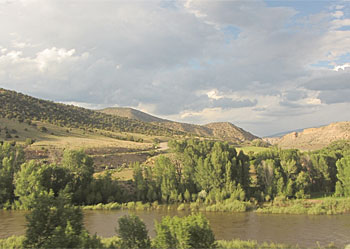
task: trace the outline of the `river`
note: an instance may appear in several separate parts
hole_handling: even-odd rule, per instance
[[[204,214],[209,220],[215,235],[216,239],[230,240],[236,238],[244,240],[256,240],[260,242],[274,242],[295,245],[297,244],[302,247],[316,247],[318,242],[322,247],[332,242],[338,247],[343,247],[347,244],[350,244],[350,215],[320,215],[314,216],[302,215],[258,214],[253,212],[241,213],[206,212]],[[115,230],[118,218],[128,213],[128,211],[115,210],[111,211],[84,211],[84,220],[85,226],[91,234],[96,233],[103,237],[108,237],[116,235]],[[25,233],[25,212],[17,211],[0,211],[0,238],[5,238],[12,235],[21,235]],[[154,229],[154,220],[160,221],[162,217],[168,215],[172,216],[175,215],[182,216],[190,214],[188,212],[178,211],[166,211],[158,210],[156,211],[138,211],[132,212],[141,217],[147,226],[151,237],[155,236]]]

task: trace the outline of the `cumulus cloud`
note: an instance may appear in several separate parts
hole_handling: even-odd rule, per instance
[[[262,0],[250,1],[153,0],[149,1],[82,1],[6,0],[0,2],[0,27],[2,31],[0,38],[0,81],[1,87],[17,90],[39,97],[92,108],[111,106],[131,106],[163,117],[181,121],[202,123],[217,121],[231,121],[260,135],[287,130],[295,120],[302,126],[318,125],[320,116],[329,116],[329,122],[333,121],[337,106],[344,119],[350,119],[350,114],[344,113],[344,107],[350,103],[346,98],[349,90],[349,68],[350,58],[345,55],[350,54],[349,7],[348,2],[330,3],[328,8],[318,12],[305,14],[290,6],[271,7]],[[329,67],[316,66],[325,64]]]

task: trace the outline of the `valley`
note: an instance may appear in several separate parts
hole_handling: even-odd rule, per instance
[[[62,197],[62,202],[73,207],[81,206],[85,213],[94,212],[128,212],[132,213],[153,212],[155,217],[164,210],[170,211],[171,215],[183,215],[193,211],[205,214],[215,224],[215,217],[237,214],[261,220],[260,226],[266,225],[268,219],[260,218],[279,214],[282,220],[289,219],[289,215],[343,215],[347,217],[350,212],[348,181],[348,173],[350,150],[350,122],[341,122],[289,134],[279,138],[260,138],[229,122],[219,122],[202,125],[187,124],[166,120],[129,108],[111,108],[97,111],[46,101],[3,89],[0,92],[0,134],[1,148],[0,187],[4,190],[0,194],[0,205],[2,209],[17,210],[32,210],[33,203],[41,198],[53,203]],[[247,240],[270,241],[284,243],[283,239],[255,236],[246,236],[239,232],[238,237]],[[348,242],[339,239],[336,245],[344,246]],[[315,245],[315,241],[304,242],[302,246]],[[327,245],[332,241],[327,237],[322,246]],[[62,192],[69,193],[70,198],[63,197]],[[222,237],[218,239],[230,240],[234,237]],[[291,244],[297,244],[297,240],[286,241]],[[252,225],[248,222],[245,226],[250,230]],[[27,188],[37,189],[28,193]],[[2,214],[7,219],[7,211]],[[213,226],[214,231],[221,228]],[[301,226],[295,229],[306,229]]]

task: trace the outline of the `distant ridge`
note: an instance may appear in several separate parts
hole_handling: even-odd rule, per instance
[[[160,123],[165,122],[169,122],[169,120],[162,119],[151,115],[146,113],[132,108],[126,107],[110,107],[97,111],[111,115],[116,115],[122,117],[126,117],[126,118],[138,120],[144,122],[156,122]]]
[[[270,138],[283,137],[283,136],[288,134],[290,133],[297,132],[301,132],[306,129],[313,128],[319,128],[323,126],[327,126],[327,124],[325,125],[321,125],[313,127],[310,127],[298,129],[286,131],[266,136],[263,138]]]
[[[344,122],[338,122],[329,124],[329,125],[316,128],[307,128],[300,132],[292,132],[283,136],[279,138],[264,138],[264,140],[272,144],[275,144],[282,148],[296,148],[305,150],[309,150],[320,149],[328,145],[332,142],[339,140],[350,140],[350,122],[346,121]]]
[[[111,108],[106,108],[98,111],[108,114],[116,115],[133,119],[154,124],[165,127],[169,129],[192,134],[202,137],[204,137],[223,140],[235,143],[241,143],[251,141],[258,138],[258,137],[231,123],[227,122],[219,122],[202,125],[183,123],[168,120],[159,118],[132,108],[116,107]]]

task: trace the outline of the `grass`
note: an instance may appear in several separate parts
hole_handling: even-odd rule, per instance
[[[255,211],[259,213],[278,214],[299,214],[318,215],[322,215],[326,214],[329,215],[350,213],[350,198],[340,198],[326,197],[322,199],[314,199],[292,200],[287,200],[275,201],[272,203],[267,203],[262,207]]]
[[[246,240],[235,239],[231,240],[216,240],[217,248],[228,249],[248,249],[252,248],[259,249],[284,249],[299,248],[303,248],[296,245],[290,245],[278,243],[268,242],[264,242],[260,243],[254,240]],[[23,242],[26,236],[12,236],[4,239],[0,239],[0,249],[4,249],[11,248],[16,249],[23,248]],[[108,238],[99,237],[105,249],[106,248],[121,248],[121,240],[117,235],[112,237],[106,237]],[[323,248],[337,248],[331,244]],[[314,248],[322,248],[317,243]]]
[[[12,236],[4,239],[0,239],[0,249],[6,249],[10,248],[15,249],[23,248],[23,246],[22,245],[25,238],[25,236]]]
[[[113,177],[116,178],[117,178],[124,181],[132,180],[133,178],[133,170],[134,169],[126,168],[119,171],[118,171],[112,174]]]
[[[248,154],[250,152],[258,153],[269,149],[271,148],[263,147],[247,146],[243,146],[245,147],[236,147],[237,152],[241,151],[241,150],[246,154]]]
[[[141,134],[123,133],[103,131],[96,129],[90,131],[86,131],[78,128],[70,128],[62,127],[47,123],[39,122],[33,122],[37,126],[30,125],[13,120],[11,120],[4,118],[0,118],[0,126],[2,130],[0,133],[0,140],[9,141],[15,141],[24,144],[26,138],[31,138],[37,141],[29,147],[32,149],[45,148],[57,148],[64,149],[62,148],[77,149],[84,148],[107,147],[117,147],[142,150],[149,150],[153,149],[153,140],[156,138],[162,141],[166,141],[169,138],[157,136],[149,136]],[[120,140],[103,135],[103,134],[107,134],[125,137],[128,135],[143,139],[144,143],[130,141]],[[16,133],[11,134],[12,138],[5,138],[4,126],[10,130],[15,129]],[[40,131],[40,127],[46,127],[47,132]],[[18,135],[18,138],[14,137]]]
[[[295,248],[301,248],[298,246],[292,246],[284,244],[279,244],[271,242],[270,243],[266,242],[260,243],[260,245],[257,241],[253,240],[248,240],[246,241],[238,239],[236,239],[229,241],[225,240],[221,240],[217,241],[218,248],[229,249],[248,249],[252,248],[259,249],[266,248],[276,249]]]

